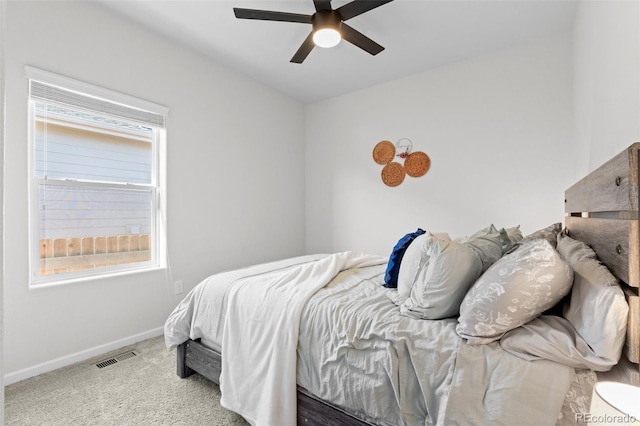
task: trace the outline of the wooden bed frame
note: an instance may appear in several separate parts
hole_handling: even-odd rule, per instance
[[[621,282],[630,307],[627,335],[624,352],[625,358],[635,364],[625,363],[625,371],[616,373],[616,377],[624,380],[630,378],[635,382],[640,372],[638,364],[640,360],[640,299],[638,295],[638,287],[640,283],[640,194],[639,190],[640,162],[640,143],[636,143],[575,184],[565,192],[566,227],[570,236],[589,244],[595,251],[600,259]],[[362,420],[352,413],[320,399],[298,386],[298,424],[313,426],[364,426],[372,424]],[[218,384],[221,370],[221,354],[197,341],[190,340],[177,347],[177,374],[182,378],[198,373]]]
[[[640,143],[635,143],[565,191],[565,200],[566,226],[571,237],[584,242],[593,248],[601,262],[605,264],[620,281],[630,307],[625,348],[625,354],[630,361],[636,364],[640,363],[640,300],[638,296],[638,287],[640,283],[640,224],[639,205],[640,195],[639,188],[640,165],[639,161]]]

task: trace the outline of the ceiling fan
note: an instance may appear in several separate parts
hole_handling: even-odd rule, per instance
[[[385,48],[343,22],[348,20],[392,1],[393,0],[354,0],[334,10],[331,5],[331,0],[313,0],[316,12],[311,15],[283,12],[238,8],[234,8],[235,18],[312,24],[312,31],[289,62],[296,63],[302,63],[316,45],[322,47],[332,47],[338,44],[341,39],[345,40],[373,55],[380,53]]]

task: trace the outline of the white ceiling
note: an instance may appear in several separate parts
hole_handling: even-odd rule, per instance
[[[348,24],[386,48],[374,57],[345,41],[330,49],[315,48],[301,65],[288,62],[311,30],[309,24],[235,19],[233,7],[311,14],[315,11],[312,0],[232,0],[131,1],[101,0],[106,7],[174,40],[210,57],[214,61],[258,80],[304,103],[314,102],[519,44],[535,38],[571,29],[577,0],[396,0],[349,20]],[[332,0],[334,10],[349,1]]]

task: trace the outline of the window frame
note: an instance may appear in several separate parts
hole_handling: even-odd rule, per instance
[[[28,95],[28,156],[29,160],[28,177],[29,274],[29,288],[40,288],[63,284],[107,278],[127,274],[167,269],[166,195],[166,149],[168,108],[164,106],[108,89],[29,66],[24,66],[29,88]],[[32,81],[55,87],[90,98],[94,98],[127,108],[162,116],[162,125],[150,125],[153,129],[151,153],[152,159],[151,183],[144,184],[42,177],[37,176],[35,167],[36,153],[36,117],[35,104],[44,102],[34,98],[31,93]],[[40,232],[39,187],[44,183],[76,187],[111,188],[150,191],[152,199],[150,260],[127,264],[48,275],[40,275]],[[109,113],[88,109],[90,111],[110,117]],[[123,117],[124,120],[135,121]],[[72,108],[78,107],[72,104]]]

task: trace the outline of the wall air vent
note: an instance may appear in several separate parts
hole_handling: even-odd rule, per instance
[[[115,364],[134,357],[139,354],[134,351],[128,351],[123,353],[119,354],[107,359],[98,362],[94,364],[97,368],[101,369]]]

